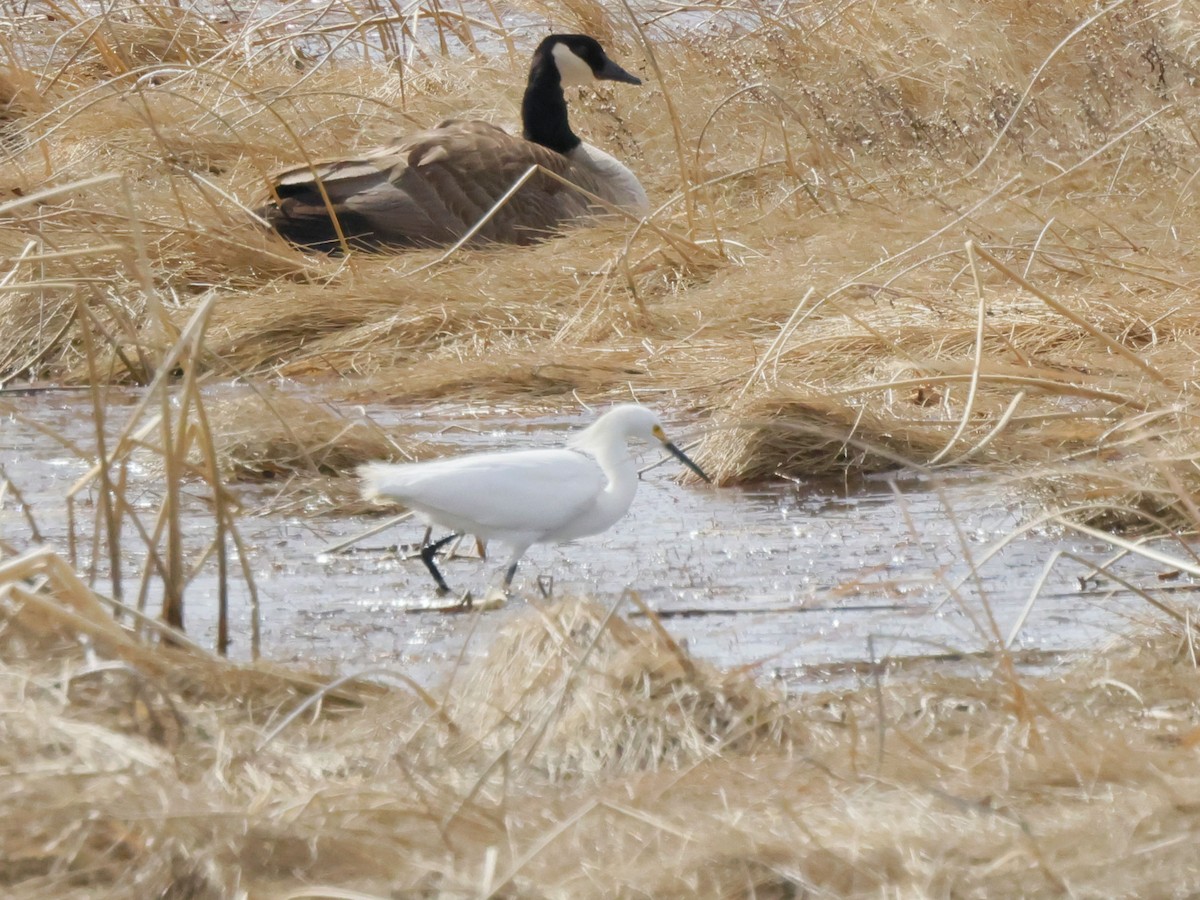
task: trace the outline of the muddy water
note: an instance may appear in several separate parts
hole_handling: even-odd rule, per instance
[[[423,528],[411,520],[358,544],[349,554],[323,550],[382,521],[377,518],[260,514],[276,488],[239,488],[249,513],[240,525],[262,601],[263,653],[271,658],[346,670],[384,665],[432,681],[462,656],[483,652],[492,633],[548,586],[557,596],[586,594],[609,604],[631,587],[696,654],[724,665],[755,666],[763,676],[802,686],[827,674],[861,671],[866,659],[912,660],[975,652],[987,645],[989,610],[1006,636],[1033,595],[1033,607],[1015,642],[1033,663],[1044,664],[1063,651],[1093,647],[1151,617],[1150,606],[1133,595],[1087,579],[1080,564],[1061,559],[1042,581],[1043,564],[1059,549],[1101,562],[1112,552],[1107,545],[1044,530],[1020,536],[973,573],[971,565],[1034,514],[1004,482],[973,471],[933,480],[903,473],[848,482],[786,483],[723,489],[674,482],[679,466],[670,461],[645,473],[630,515],[603,536],[529,551],[515,581],[517,597],[500,611],[446,613],[422,564],[394,547],[418,542]],[[0,417],[0,464],[28,503],[47,542],[65,549],[67,528],[63,496],[89,465],[43,433],[10,417]],[[378,423],[466,450],[553,445],[592,416],[581,414],[532,421],[450,408],[399,410],[380,407],[366,410]],[[81,392],[2,395],[24,415],[89,450],[94,445],[88,397]],[[481,562],[469,547],[443,567],[452,588],[482,594],[503,565],[503,549],[494,546],[495,557]],[[216,586],[211,564],[192,585],[186,601],[188,631],[206,641],[213,639]],[[1121,573],[1175,604],[1193,587],[1177,579],[1162,582],[1160,568],[1125,560]],[[32,543],[11,489],[0,504],[0,536],[20,548]],[[248,596],[242,587],[234,590],[235,654],[247,653]],[[149,463],[135,488],[141,508],[153,509],[158,475]],[[207,508],[200,497],[188,511],[188,533],[208,534]],[[124,594],[135,597],[141,557],[133,553],[125,560]],[[113,393],[109,412],[121,425],[135,394]],[[86,540],[79,549],[79,566],[88,566]],[[85,492],[79,520],[91,517]],[[687,422],[675,422],[674,432],[686,436]],[[112,592],[101,571],[97,587]],[[151,591],[150,609],[162,598]]]

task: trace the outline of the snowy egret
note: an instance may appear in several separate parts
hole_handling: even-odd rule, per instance
[[[655,413],[635,403],[616,406],[569,439],[565,448],[481,453],[412,464],[370,463],[359,468],[366,498],[387,497],[403,503],[429,524],[451,529],[451,535],[422,547],[421,558],[443,593],[449,590],[434,561],[438,550],[455,537],[468,532],[483,540],[496,540],[512,548],[503,584],[510,585],[519,561],[532,544],[566,541],[606,531],[626,514],[635,496],[639,476],[627,444],[634,439],[661,445],[706,482],[711,480],[683,451],[669,441]]]

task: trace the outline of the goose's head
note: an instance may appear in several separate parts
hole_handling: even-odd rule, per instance
[[[598,41],[588,35],[574,34],[553,34],[544,39],[535,51],[533,64],[535,69],[541,64],[550,64],[556,69],[563,87],[593,84],[597,80],[618,81],[638,85],[642,83],[639,78],[629,73],[608,57]]]

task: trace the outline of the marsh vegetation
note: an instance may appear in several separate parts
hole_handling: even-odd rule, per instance
[[[384,2],[208,6],[6,2],[0,101],[0,426],[36,430],[85,465],[52,512],[23,503],[21,477],[0,470],[1,884],[9,896],[574,896],[1179,895],[1195,892],[1197,669],[1188,589],[1200,570],[1191,542],[1197,525],[1200,160],[1200,15],[1183,0],[1042,3],[603,4],[585,1],[402,5]],[[906,469],[1003,478],[1041,525],[1114,548],[1086,577],[1129,589],[1149,625],[1048,675],[1022,672],[983,596],[971,609],[984,651],[965,673],[899,678],[867,658],[857,684],[791,697],[755,676],[757,660],[720,668],[691,655],[636,593],[535,600],[438,686],[388,666],[345,680],[261,661],[257,614],[230,621],[229,596],[258,602],[243,525],[265,482],[294,514],[362,514],[350,473],[364,460],[419,458],[445,449],[353,412],[360,405],[489,409],[529,417],[637,398],[703,434],[692,455],[722,485]],[[271,170],[374,145],[454,115],[515,123],[530,47],[548,28],[592,34],[645,85],[570,97],[575,129],[631,165],[654,207],[644,222],[615,218],[533,246],[320,256],[289,247],[253,218]],[[89,440],[69,438],[44,415],[58,389],[87,397]],[[185,632],[190,591],[202,576],[215,585],[213,647]],[[1118,556],[1144,561],[1148,577],[1127,585],[1112,564]],[[41,541],[43,515],[63,520],[62,541]]]

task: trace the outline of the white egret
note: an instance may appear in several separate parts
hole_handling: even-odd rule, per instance
[[[437,551],[456,536],[467,533],[506,544],[512,549],[503,583],[506,589],[510,585],[519,561],[532,544],[566,541],[606,531],[626,514],[635,496],[639,476],[627,444],[634,439],[661,445],[706,482],[711,480],[682,450],[669,441],[655,413],[634,403],[613,407],[591,425],[569,438],[566,447],[554,449],[490,452],[410,464],[369,463],[359,468],[366,498],[387,497],[406,505],[428,524],[451,529],[451,535],[422,547],[421,558],[443,593],[450,590],[434,562]]]

